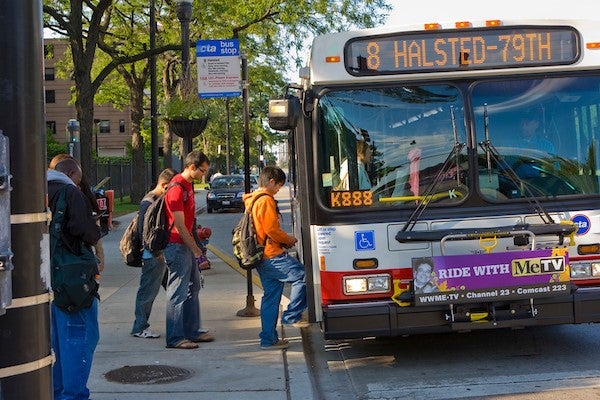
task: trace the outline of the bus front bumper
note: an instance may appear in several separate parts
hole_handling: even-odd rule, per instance
[[[416,334],[503,328],[518,328],[530,326],[589,323],[600,322],[600,288],[580,288],[569,296],[532,299],[509,302],[434,306],[402,307],[391,301],[387,301],[329,305],[323,307],[323,321],[324,335],[326,339],[362,338],[367,337],[387,337]],[[487,316],[473,321],[473,315]]]

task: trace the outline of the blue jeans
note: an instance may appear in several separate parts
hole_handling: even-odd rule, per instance
[[[65,313],[52,303],[51,308],[51,344],[55,354],[56,361],[53,367],[53,388],[55,400],[86,400],[90,397],[87,383],[91,368],[94,352],[99,339],[98,312],[98,300],[94,299],[91,307],[72,314]]]
[[[154,301],[160,289],[163,277],[167,267],[162,257],[153,257],[142,260],[142,270],[140,278],[140,285],[137,293],[135,307],[135,320],[132,329],[131,334],[137,333],[142,331],[150,326],[148,322]]]
[[[207,330],[200,330],[200,307],[198,294],[200,289],[200,274],[192,253],[185,245],[176,243],[169,243],[163,252],[169,270],[167,292],[166,338],[167,346],[174,346],[185,339],[194,339]]]
[[[282,324],[289,324],[300,321],[302,312],[307,308],[306,297],[306,293],[305,270],[303,265],[295,258],[284,253],[279,256],[264,260],[258,265],[257,269],[263,288],[263,295],[261,303],[261,320],[262,330],[259,336],[261,346],[268,346],[278,342],[278,335],[276,329],[280,303],[285,282],[291,283],[290,303],[282,315]]]

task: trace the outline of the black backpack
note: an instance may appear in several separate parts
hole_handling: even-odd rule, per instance
[[[136,267],[142,267],[142,256],[143,246],[141,236],[138,230],[138,223],[139,215],[137,212],[127,227],[119,243],[119,247],[124,263],[129,266]]]
[[[144,216],[142,238],[143,247],[147,249],[155,255],[164,249],[168,243],[171,231],[174,225],[174,222],[168,227],[167,222],[165,198],[167,191],[175,185],[179,185],[184,190],[184,203],[187,202],[188,193],[186,188],[179,182],[173,182],[167,186],[166,190],[150,205],[146,211]]]
[[[264,244],[257,243],[256,233],[252,216],[252,208],[257,199],[268,194],[264,193],[260,193],[255,195],[249,208],[245,212],[237,225],[232,232],[232,239],[233,253],[238,260],[240,265],[243,269],[250,270],[258,266],[262,259],[264,252]]]

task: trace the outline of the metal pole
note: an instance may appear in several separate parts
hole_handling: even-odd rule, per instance
[[[150,59],[150,100],[151,134],[151,185],[157,182],[159,173],[158,133],[157,114],[157,85],[156,56],[152,55]],[[155,0],[150,0],[150,50],[154,50],[156,46],[156,19]]]
[[[12,264],[16,266],[12,271],[12,303],[0,317],[0,399],[51,400],[53,395],[51,366],[49,292],[50,283],[49,244],[46,214],[46,153],[44,112],[43,63],[42,0],[3,0],[0,9],[0,52],[3,60],[0,64],[0,81],[2,85],[0,92],[0,129],[9,139],[11,185],[10,202],[10,242],[13,255]]]
[[[244,160],[245,182],[245,192],[250,193],[250,154],[249,149],[250,141],[249,118],[249,100],[248,85],[247,62],[245,55],[241,55],[242,87],[243,110],[244,126]],[[254,317],[260,315],[260,311],[255,306],[255,301],[253,293],[252,270],[246,271],[247,283],[247,288],[246,307],[238,311],[235,315],[242,317]]]
[[[180,1],[177,4],[177,15],[181,25],[181,40],[182,62],[181,88],[183,97],[190,95],[191,85],[189,73],[189,55],[190,49],[189,26],[192,14],[192,2]],[[183,147],[182,162],[184,162],[186,155],[192,151],[192,137],[185,137],[183,140]]]
[[[230,98],[226,98],[226,120],[227,118],[226,125],[226,171],[225,173],[226,175],[231,173],[231,140],[230,117]]]

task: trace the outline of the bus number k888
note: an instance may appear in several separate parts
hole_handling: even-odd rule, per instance
[[[331,208],[357,207],[364,206],[370,206],[373,204],[372,191],[333,191],[331,194]]]

